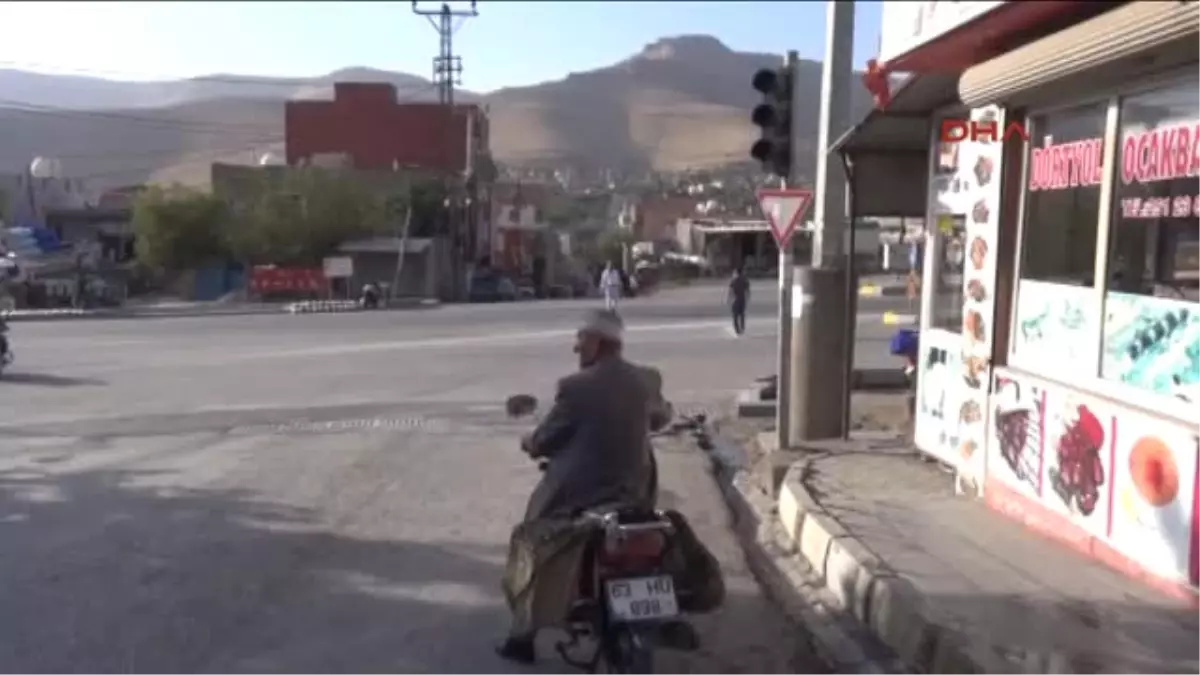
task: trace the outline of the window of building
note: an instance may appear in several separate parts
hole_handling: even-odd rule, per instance
[[[1091,290],[1096,280],[1095,262],[1100,218],[1107,103],[1103,102],[1036,115],[1027,120],[1031,138],[1026,164],[1025,191],[1015,318],[1011,342],[1014,361],[1043,370],[1095,376],[1095,336],[1100,323],[1100,312]]]
[[[965,176],[970,167],[961,165],[960,154],[963,144],[940,142],[932,168],[931,190],[929,200],[932,217],[927,225],[930,237],[916,241],[917,251],[910,250],[910,265],[915,264],[916,268],[928,267],[923,276],[923,282],[929,285],[932,297],[930,326],[957,334],[961,333],[963,324],[963,272],[966,217],[972,206]],[[940,127],[940,118],[935,121],[935,128]],[[915,286],[910,286],[910,295],[916,290]],[[930,246],[929,251],[924,249],[927,242]]]
[[[964,300],[963,285],[963,268],[965,256],[965,218],[961,216],[942,215],[937,218],[937,234],[940,238],[939,259],[926,262],[937,265],[934,271],[934,288],[931,323],[932,327],[944,329],[956,333],[962,330]]]
[[[1030,121],[1032,143],[1027,164],[1027,194],[1025,204],[1025,226],[1022,238],[1021,278],[1060,284],[1093,286],[1098,218],[1100,210],[1100,186],[1103,176],[1102,163],[1107,105],[1098,104],[1034,117]]]
[[[1200,220],[1197,176],[1200,162],[1200,92],[1192,81],[1121,99],[1109,237],[1102,364],[1102,376],[1146,390],[1195,402],[1200,380],[1200,308],[1198,301]]]

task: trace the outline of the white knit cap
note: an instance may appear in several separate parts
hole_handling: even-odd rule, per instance
[[[601,309],[594,309],[588,311],[584,316],[582,324],[579,329],[580,332],[587,332],[615,342],[622,342],[624,326],[620,316],[611,310]]]

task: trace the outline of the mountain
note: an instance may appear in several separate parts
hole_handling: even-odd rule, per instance
[[[222,75],[166,82],[127,82],[0,69],[0,127],[7,142],[0,147],[0,172],[20,171],[34,155],[59,157],[67,174],[88,176],[105,185],[155,180],[203,183],[213,161],[249,163],[264,152],[282,148],[284,102],[288,99],[330,97],[333,81],[393,82],[401,100],[433,101],[436,94],[428,80],[413,75],[352,67],[314,78],[275,78]],[[482,95],[459,91],[459,100],[480,102],[490,108],[492,149],[501,163],[516,166],[678,170],[744,162],[755,132],[748,118],[757,96],[748,83],[757,68],[778,66],[779,55],[735,52],[711,36],[689,35],[660,39],[620,63],[532,86],[505,88]],[[811,154],[815,145],[821,75],[820,62],[800,61],[801,90],[808,93],[801,115],[802,153]],[[853,86],[852,111],[858,117],[870,108],[870,97],[862,87]]]

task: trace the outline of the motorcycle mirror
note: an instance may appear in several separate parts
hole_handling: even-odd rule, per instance
[[[536,397],[526,394],[518,394],[509,397],[506,401],[505,408],[508,416],[513,418],[522,417],[532,414],[537,409],[538,403]]]

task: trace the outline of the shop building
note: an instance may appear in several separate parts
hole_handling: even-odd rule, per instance
[[[1200,580],[1200,292],[1200,199],[1200,6],[1194,2],[886,2],[881,53],[866,79],[878,106],[836,144],[851,170],[851,203],[856,216],[922,216],[927,224],[915,441],[919,448],[956,469],[958,490],[1031,528],[1163,589],[1194,599]],[[888,91],[889,75],[909,73],[895,91]]]

